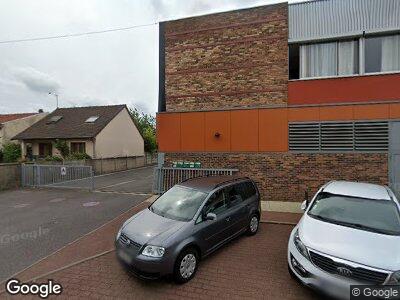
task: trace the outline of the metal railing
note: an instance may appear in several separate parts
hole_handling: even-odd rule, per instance
[[[23,164],[21,167],[21,182],[23,187],[52,187],[75,188],[80,188],[93,190],[94,186],[94,175],[92,166],[62,165],[42,165],[32,164],[34,165]]]
[[[162,167],[156,167],[154,170],[153,192],[157,194],[162,194],[176,184],[188,179],[196,177],[205,176],[228,175],[232,175],[238,172],[238,169],[223,169],[201,168],[184,168]]]

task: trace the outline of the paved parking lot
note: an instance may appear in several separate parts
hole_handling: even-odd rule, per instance
[[[107,176],[96,177],[96,183],[100,191],[92,193],[86,190],[52,188],[48,189],[31,189],[0,192],[0,282],[17,272],[109,221],[146,199],[151,189],[153,168],[148,167],[140,169],[117,173]]]
[[[252,237],[243,236],[233,241],[206,259],[202,262],[194,279],[185,285],[177,285],[167,278],[157,281],[143,281],[132,276],[121,267],[115,257],[115,250],[106,254],[75,265],[41,278],[37,282],[43,282],[50,278],[63,285],[63,294],[57,298],[75,298],[110,299],[115,298],[130,299],[259,299],[320,299],[315,293],[292,280],[287,271],[286,252],[287,240],[290,232],[293,227],[288,225],[262,224],[257,235]]]

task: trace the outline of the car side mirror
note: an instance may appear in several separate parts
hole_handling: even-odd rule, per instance
[[[205,216],[205,220],[210,220],[212,221],[217,219],[217,215],[214,213],[207,213],[206,218]]]
[[[301,209],[304,211],[306,211],[306,210],[308,206],[308,200],[304,200],[301,205]]]

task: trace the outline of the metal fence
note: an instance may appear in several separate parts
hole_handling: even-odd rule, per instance
[[[80,188],[93,190],[94,186],[94,176],[92,166],[64,165],[38,165],[34,164],[30,165],[24,164],[21,167],[21,183],[23,187],[52,187],[75,188]]]
[[[238,169],[217,169],[195,168],[184,168],[162,167],[156,167],[154,170],[153,192],[157,194],[162,194],[176,184],[188,179],[201,176],[229,175],[233,175],[239,171]]]

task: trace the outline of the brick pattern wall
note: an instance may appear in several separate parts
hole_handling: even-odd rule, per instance
[[[166,77],[166,103],[167,111],[186,111],[244,107],[256,107],[268,105],[286,105],[288,96],[288,47],[287,43],[288,35],[288,13],[287,4],[278,4],[256,8],[167,22],[165,27]]]
[[[304,191],[308,189],[311,197],[321,185],[331,180],[343,180],[362,181],[380,184],[388,184],[388,155],[381,153],[325,153],[321,154],[291,153],[286,153],[214,153],[167,153],[165,162],[168,167],[173,161],[185,160],[190,161],[200,161],[205,168],[238,168],[241,175],[250,177],[258,184],[263,201],[283,201],[300,202],[304,200]]]

